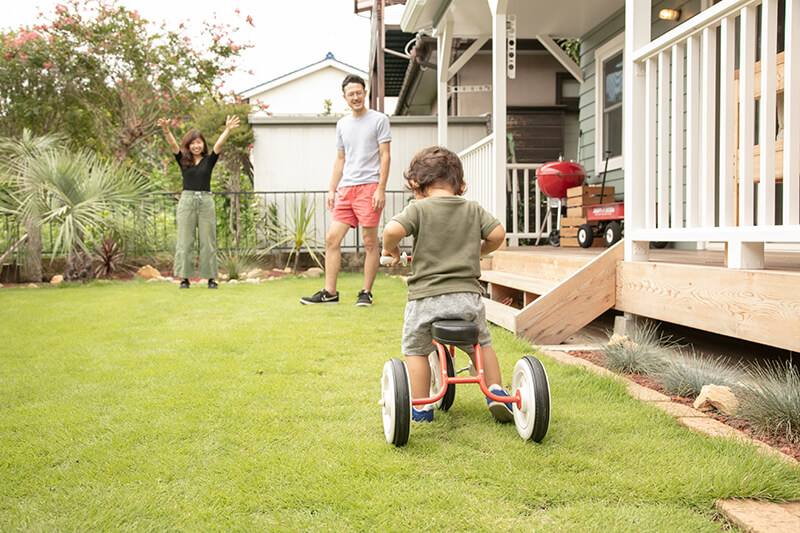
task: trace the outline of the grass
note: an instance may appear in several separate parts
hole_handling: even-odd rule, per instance
[[[340,284],[342,305],[305,308],[296,299],[319,289],[320,280],[288,279],[262,284],[221,285],[217,292],[198,287],[180,292],[175,285],[132,282],[0,291],[0,321],[4,329],[0,352],[0,530],[433,531],[618,531],[711,532],[730,527],[712,508],[715,498],[752,497],[775,501],[800,499],[799,470],[757,452],[754,446],[702,436],[679,427],[670,417],[629,397],[620,382],[542,358],[549,375],[553,399],[550,431],[541,444],[521,441],[512,425],[495,425],[476,386],[459,386],[453,408],[430,424],[413,427],[408,445],[399,449],[385,443],[378,405],[381,368],[388,358],[398,356],[406,288],[400,280],[378,276],[374,307],[354,307],[361,276],[344,275]],[[503,330],[492,329],[506,383],[515,362],[533,349]]]
[[[781,363],[774,362],[755,367],[748,379],[743,381],[740,401],[736,415],[749,422],[758,431],[769,436],[785,438],[791,442],[800,442],[800,371],[789,362]]]
[[[636,325],[629,338],[618,338],[612,337],[611,342],[602,348],[606,359],[608,368],[619,373],[642,374],[653,374],[659,372],[665,367],[669,351],[681,346],[677,341],[673,340],[671,336],[659,334],[657,322],[646,320]]]
[[[686,397],[695,398],[700,394],[703,386],[711,384],[721,386],[726,386],[736,390],[744,377],[744,372],[740,366],[733,365],[725,358],[703,357],[692,349],[687,353],[681,351],[675,357],[668,359],[663,368],[655,376],[661,384],[665,393]]]

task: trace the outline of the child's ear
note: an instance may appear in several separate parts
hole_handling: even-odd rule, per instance
[[[462,195],[465,193],[466,187],[466,183],[464,182],[462,182],[460,188],[460,195]]]

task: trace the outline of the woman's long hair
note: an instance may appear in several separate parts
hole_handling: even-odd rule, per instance
[[[202,133],[196,129],[191,129],[184,137],[181,144],[180,151],[181,155],[180,166],[185,169],[195,166],[194,157],[189,148],[189,146],[197,137],[203,141],[203,149],[201,153],[201,157],[206,157],[209,153],[207,143]]]

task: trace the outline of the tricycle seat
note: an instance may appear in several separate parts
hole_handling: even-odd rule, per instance
[[[445,345],[473,345],[478,342],[479,332],[478,326],[475,323],[461,320],[440,320],[433,323],[431,329],[433,338],[438,342]]]

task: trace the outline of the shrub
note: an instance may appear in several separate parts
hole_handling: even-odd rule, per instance
[[[727,358],[713,358],[700,356],[692,349],[690,354],[681,353],[678,357],[667,360],[665,366],[657,375],[665,393],[694,398],[698,396],[703,386],[711,384],[736,388],[740,385],[743,374],[740,365],[732,366]]]
[[[219,253],[219,268],[228,274],[230,280],[237,280],[241,278],[243,274],[252,269],[256,263],[250,253],[234,250]]]
[[[748,380],[744,381],[738,407],[735,415],[748,422],[752,427],[766,435],[786,438],[792,442],[800,442],[800,374],[790,361],[784,363],[768,362],[752,370]]]
[[[666,355],[670,349],[679,348],[681,345],[671,337],[659,333],[657,323],[650,321],[644,321],[635,328],[630,337],[614,335],[603,350],[607,360],[606,366],[615,372],[641,374],[653,374],[659,372],[664,366],[666,362]]]

